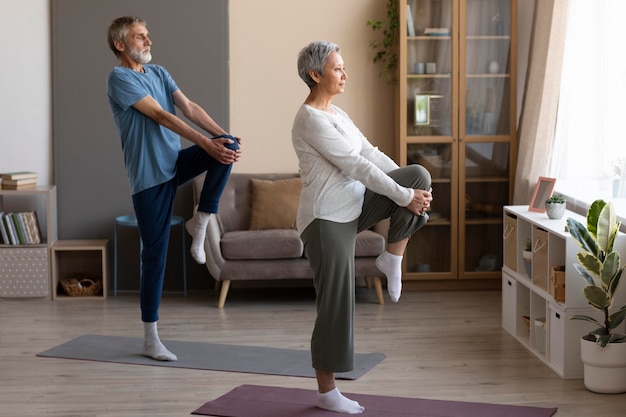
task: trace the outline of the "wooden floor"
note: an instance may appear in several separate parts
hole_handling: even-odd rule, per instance
[[[356,352],[383,352],[388,358],[358,380],[337,382],[341,392],[555,407],[559,407],[557,417],[624,417],[626,410],[626,395],[603,395],[587,392],[581,380],[562,380],[501,328],[501,298],[499,291],[437,292],[406,292],[398,304],[377,305],[374,290],[359,287],[357,291]],[[242,384],[254,384],[315,389],[313,379],[105,363],[37,357],[38,353],[82,335],[91,334],[142,337],[137,294],[127,294],[106,300],[66,299],[53,301],[42,299],[0,299],[0,416],[124,417],[189,416],[192,410]],[[277,291],[232,288],[224,310],[216,309],[217,296],[212,293],[192,293],[187,299],[174,295],[165,296],[160,311],[159,331],[162,339],[184,340],[285,348],[308,349],[314,314],[313,294],[310,289],[293,289]]]

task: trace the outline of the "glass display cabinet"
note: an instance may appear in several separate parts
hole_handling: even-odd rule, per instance
[[[400,30],[397,131],[400,165],[419,163],[431,172],[434,199],[428,224],[411,238],[405,257],[404,280],[500,280],[502,263],[502,208],[511,202],[516,149],[516,0],[399,0]]]

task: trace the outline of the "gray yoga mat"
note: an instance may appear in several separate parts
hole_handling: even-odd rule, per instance
[[[314,371],[311,367],[310,351],[302,350],[195,342],[167,340],[163,341],[167,348],[178,356],[178,360],[171,362],[156,361],[140,355],[143,339],[128,337],[93,335],[85,335],[40,353],[36,356],[142,365],[247,373],[303,377],[314,377]],[[355,367],[353,371],[335,374],[338,379],[356,380],[386,358],[383,353],[356,354],[355,356]]]

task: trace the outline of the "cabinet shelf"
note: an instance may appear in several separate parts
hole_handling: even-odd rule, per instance
[[[440,35],[435,35],[431,36],[427,35],[421,35],[417,36],[407,36],[407,40],[410,41],[425,41],[423,40],[430,41],[449,41],[452,39],[451,36],[444,35],[438,36]]]
[[[475,40],[479,41],[484,40],[501,40],[510,41],[511,37],[507,35],[484,35],[486,36],[480,35],[469,35],[471,36],[466,36],[466,40]]]
[[[411,73],[407,74],[407,79],[449,79],[451,78],[451,74],[446,73],[438,74],[424,74]]]
[[[510,178],[506,177],[481,177],[475,178],[469,177],[465,179],[467,183],[499,183],[497,182],[504,183],[508,183]]]
[[[510,78],[510,74],[500,73],[495,74],[487,73],[481,73],[477,74],[466,74],[466,78],[471,79],[503,79]]]

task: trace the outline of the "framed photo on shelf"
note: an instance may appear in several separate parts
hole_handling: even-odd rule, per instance
[[[551,196],[555,186],[556,178],[542,177],[540,176],[535,187],[531,198],[529,204],[529,211],[543,213],[546,211],[545,206],[545,201]]]
[[[430,125],[430,95],[424,94],[416,94],[415,97],[414,122],[415,126],[426,125]]]

